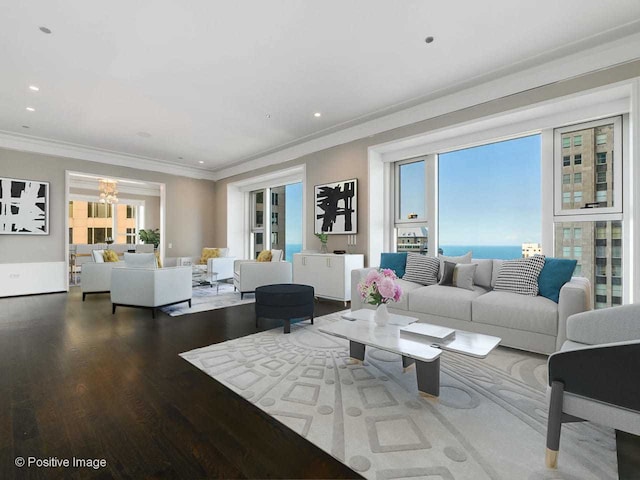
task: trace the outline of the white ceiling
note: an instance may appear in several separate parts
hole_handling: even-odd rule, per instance
[[[640,32],[640,0],[562,0],[517,1],[511,0],[433,2],[422,0],[257,0],[227,1],[113,0],[106,2],[83,0],[3,1],[0,23],[0,131],[65,142],[214,171],[447,94],[479,82],[492,79]],[[39,26],[49,27],[53,34],[42,34]],[[427,46],[425,36],[433,35],[436,41]],[[29,91],[28,85],[40,86],[40,92]]]

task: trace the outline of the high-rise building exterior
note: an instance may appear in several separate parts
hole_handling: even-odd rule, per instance
[[[595,308],[601,308],[622,304],[622,221],[598,221],[559,222],[555,224],[555,256],[576,259],[578,263],[574,274],[588,278],[592,282]],[[614,140],[614,125],[602,125],[594,127],[563,133],[561,137],[562,159],[562,208],[566,210],[608,207],[613,206],[614,194],[613,172]]]
[[[541,254],[542,252],[542,248],[540,244],[538,243],[523,243],[522,246],[522,256],[523,258],[527,258],[532,256],[536,254]]]
[[[69,244],[88,244],[105,243],[108,238],[112,238],[117,244],[131,244],[138,243],[136,226],[137,206],[122,203],[111,205],[103,203],[73,200],[69,202]],[[116,229],[114,234],[114,223]]]

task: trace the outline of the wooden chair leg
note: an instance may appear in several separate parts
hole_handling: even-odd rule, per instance
[[[547,468],[556,469],[557,465],[563,413],[562,414],[564,383],[557,381],[552,381],[551,394],[548,417],[547,434],[545,461]]]

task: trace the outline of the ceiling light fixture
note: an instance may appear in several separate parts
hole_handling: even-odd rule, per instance
[[[37,92],[40,90],[39,87],[38,87],[34,85],[30,85],[29,88],[31,90]]]
[[[42,32],[46,34],[50,34],[53,32],[50,29],[44,26],[40,26],[39,29]]]
[[[35,108],[31,107],[26,107],[26,110],[30,112],[34,112],[35,110]]]
[[[316,112],[315,114],[314,112],[314,117],[317,117],[315,118],[321,117],[322,114],[320,112]]]
[[[434,37],[432,36],[427,36],[425,39],[425,43],[429,44],[433,42],[434,41]]]
[[[115,180],[99,179],[99,202],[105,204],[110,204],[118,203],[117,193],[118,195],[117,187],[117,183]]]
[[[197,162],[200,164],[204,164],[204,161],[201,160]]]

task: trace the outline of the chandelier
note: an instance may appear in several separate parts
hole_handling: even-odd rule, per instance
[[[118,195],[117,187],[117,183],[115,180],[111,180],[99,179],[99,202],[106,204],[113,204],[118,202],[117,193]]]

